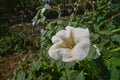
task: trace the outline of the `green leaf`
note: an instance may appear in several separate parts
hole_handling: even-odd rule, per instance
[[[95,26],[94,27],[95,32],[97,32],[101,29],[99,27]]]
[[[69,69],[70,68],[74,67],[76,63],[74,62],[70,62],[66,63],[65,67]]]
[[[65,75],[67,80],[74,80],[71,78],[75,77],[71,75],[71,74],[76,71],[72,70],[68,70],[66,67],[66,69],[65,72],[66,70]],[[76,77],[77,77],[77,76],[76,75]]]
[[[113,67],[111,71],[111,76],[110,80],[119,80],[119,73],[117,69],[115,68],[117,67]]]
[[[100,45],[103,46],[107,45],[109,43],[109,39],[102,39]]]
[[[44,7],[47,9],[51,9],[51,6],[49,4],[45,4]]]
[[[112,33],[110,31],[106,30],[102,30],[98,32],[99,34],[106,35],[111,35]]]
[[[104,17],[103,16],[99,16],[97,19],[97,22],[99,22],[103,21]]]
[[[41,61],[40,60],[36,61],[33,60],[32,67],[33,70],[37,70],[38,71],[40,69],[41,65]]]
[[[102,51],[103,57],[107,59],[111,57],[111,52],[108,51],[105,47],[101,46],[102,50],[101,53]]]
[[[93,58],[96,54],[96,50],[93,46],[92,44],[90,47],[90,50],[88,54],[87,59],[93,59]]]
[[[84,72],[82,70],[78,76],[77,76],[76,80],[85,80]]]
[[[44,23],[46,18],[44,17],[46,16],[43,17],[39,19],[38,20],[36,24],[43,23]]]
[[[112,36],[112,41],[115,41],[119,43],[120,45],[120,35],[118,34],[116,34]]]
[[[120,47],[114,49],[112,49],[111,52],[113,52],[120,51]]]
[[[113,33],[120,32],[120,28],[116,29],[115,29],[111,31]],[[119,25],[119,27],[120,27],[120,26]]]
[[[111,57],[113,58],[110,59],[113,66],[120,67],[120,58]]]
[[[95,33],[91,33],[91,37],[92,41],[98,40],[97,39],[101,36],[99,34]]]
[[[70,79],[73,80],[79,75],[79,71],[73,71],[70,75]]]
[[[112,69],[111,68],[111,62],[109,60],[105,60],[104,62],[108,70]]]
[[[25,80],[25,78],[26,74],[23,72],[20,74],[18,74],[17,80]]]

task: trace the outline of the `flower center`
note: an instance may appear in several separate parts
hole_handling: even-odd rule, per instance
[[[67,40],[65,37],[61,39],[65,40],[64,41],[67,48],[72,49],[73,49],[76,44],[75,41],[75,39],[73,31],[71,31],[70,36]]]

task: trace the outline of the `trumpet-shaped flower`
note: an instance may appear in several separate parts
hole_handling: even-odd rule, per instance
[[[56,60],[61,60],[65,62],[78,61],[80,61],[86,58],[88,54],[90,47],[90,36],[88,28],[87,29],[79,28],[74,28],[70,26],[67,26],[65,30],[62,30],[56,33],[57,34],[53,36],[52,39],[53,44],[49,50],[48,52],[50,57],[51,57]]]

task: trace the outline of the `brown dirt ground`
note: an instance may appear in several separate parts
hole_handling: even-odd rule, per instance
[[[16,54],[5,57],[0,58],[0,80],[10,80],[13,76],[14,69],[17,68],[19,61],[21,61],[24,56],[24,54],[20,53],[21,54]]]
[[[25,60],[28,60],[29,58],[29,54],[30,56],[29,52],[25,54],[21,53],[13,54],[8,56],[2,57],[0,55],[0,80],[11,80],[12,76],[13,78],[13,73],[16,68],[20,65],[19,62],[22,61],[22,60],[25,56]],[[22,24],[18,24],[11,26],[9,26],[19,32],[21,30],[26,29],[24,28],[29,28],[31,25],[31,23],[26,23]]]

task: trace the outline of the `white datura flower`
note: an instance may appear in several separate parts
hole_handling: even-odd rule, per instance
[[[56,35],[52,37],[52,40],[53,44],[49,50],[48,52],[50,57],[51,57],[56,60],[61,60],[65,62],[78,61],[80,61],[86,58],[88,54],[90,47],[90,36],[88,28],[86,29],[78,28],[74,28],[70,26],[68,26],[67,25],[66,30],[62,30],[57,33],[56,34]]]
[[[61,60],[65,62],[77,61],[81,61],[85,59],[87,56],[89,52],[90,46],[90,34],[88,28],[85,29],[81,28],[76,28],[69,26],[67,26],[65,30],[62,30],[56,33],[57,34],[53,36],[52,39],[53,44],[50,48],[48,52],[50,57],[56,60]]]

